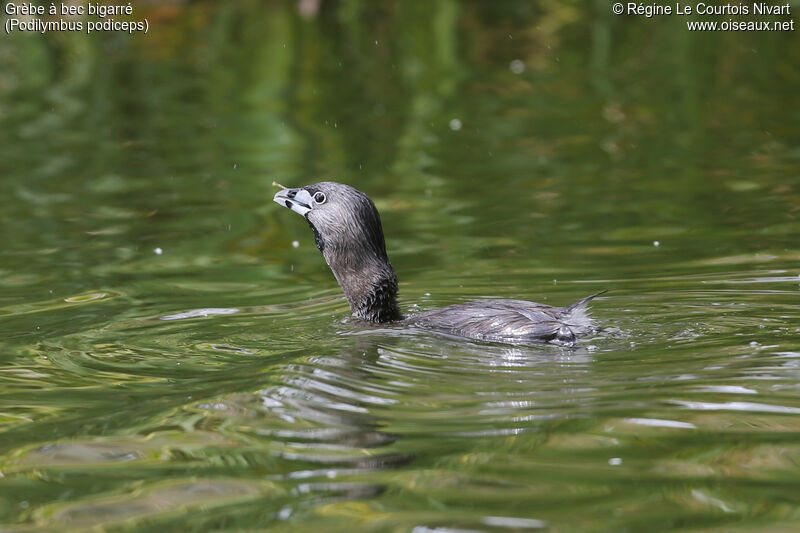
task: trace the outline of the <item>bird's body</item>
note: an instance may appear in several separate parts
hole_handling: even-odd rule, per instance
[[[574,344],[579,336],[588,334],[598,331],[586,313],[586,304],[596,295],[592,295],[568,307],[558,307],[522,300],[480,300],[457,304],[412,316],[407,319],[409,324],[445,332],[479,340],[515,344],[546,342],[568,345]]]
[[[403,318],[397,302],[398,280],[387,255],[380,217],[372,201],[363,193],[349,186],[333,182],[322,182],[301,188],[281,190],[275,195],[274,201],[304,216],[314,232],[316,245],[322,253],[344,292],[355,318],[374,323],[400,323],[483,341],[523,344],[547,342],[570,346],[575,344],[578,336],[589,334],[598,330],[586,313],[588,302],[600,293],[584,298],[569,306],[557,307],[521,300],[480,300],[457,304]]]

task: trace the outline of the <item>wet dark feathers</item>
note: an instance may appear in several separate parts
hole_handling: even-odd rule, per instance
[[[480,340],[513,343],[555,342],[565,344],[572,344],[577,336],[597,331],[586,314],[586,305],[590,299],[585,299],[569,308],[554,307],[522,300],[482,300],[452,305],[413,316],[408,319],[409,324],[432,329]]]

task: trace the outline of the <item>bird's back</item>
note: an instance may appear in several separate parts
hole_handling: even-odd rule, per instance
[[[589,334],[597,331],[586,311],[588,302],[596,295],[592,295],[566,307],[558,307],[522,300],[480,300],[457,304],[411,316],[406,321],[411,325],[426,328],[479,340],[521,344],[548,342],[570,346],[574,345],[578,336]]]

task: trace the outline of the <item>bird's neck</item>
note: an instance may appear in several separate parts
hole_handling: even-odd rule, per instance
[[[326,253],[328,249],[323,253],[350,305],[353,317],[370,322],[381,323],[393,322],[403,318],[397,301],[398,283],[397,277],[388,259],[379,257],[368,253],[363,255]],[[339,260],[344,256],[348,260]]]

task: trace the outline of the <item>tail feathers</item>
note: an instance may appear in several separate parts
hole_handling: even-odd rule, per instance
[[[564,320],[571,329],[578,335],[591,334],[595,333],[601,329],[593,323],[594,322],[588,313],[587,304],[594,298],[607,292],[607,290],[582,298],[564,309],[566,315]]]
[[[580,309],[584,309],[590,301],[596,297],[608,292],[608,289],[602,291],[589,296],[585,297],[570,305],[565,308],[565,312],[571,313],[576,310]]]

